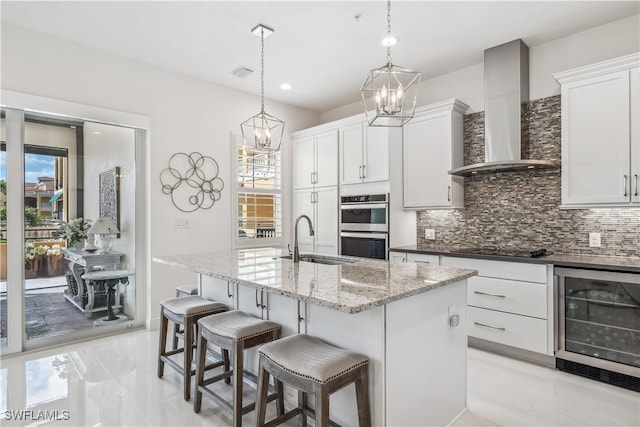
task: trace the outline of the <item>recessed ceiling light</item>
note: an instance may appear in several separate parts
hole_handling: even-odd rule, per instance
[[[290,84],[285,82],[280,85],[280,88],[283,90],[289,90],[293,87]]]

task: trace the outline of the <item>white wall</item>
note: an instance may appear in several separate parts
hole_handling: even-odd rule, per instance
[[[530,99],[534,100],[560,94],[559,86],[551,74],[626,55],[640,51],[640,15],[635,15],[543,44],[529,47],[530,77]],[[421,82],[418,93],[417,106],[427,105],[448,99],[456,98],[469,105],[468,114],[484,110],[484,74],[483,63],[475,65]],[[362,102],[356,102],[322,113],[320,123],[324,123],[362,113]],[[521,37],[526,43],[526,34]]]
[[[150,118],[151,246],[151,256],[230,249],[232,236],[232,213],[230,185],[234,182],[232,178],[229,137],[230,131],[240,133],[239,124],[260,109],[258,97],[157,68],[150,65],[107,53],[3,23],[1,31],[1,61],[2,89],[9,90],[144,115]],[[173,153],[198,151],[217,160],[226,187],[219,202],[211,209],[185,214],[176,210],[169,197],[162,194],[159,176]],[[175,286],[180,283],[195,281],[195,276],[152,262],[150,281],[147,285],[149,298],[147,324],[158,320],[159,300],[175,295]],[[286,133],[316,125],[319,119],[318,114],[266,100],[268,112],[286,121]],[[290,142],[287,137],[283,149],[284,188],[290,188]],[[190,229],[176,230],[175,223],[176,217],[189,217]],[[285,206],[290,205],[290,194],[285,192]],[[290,228],[287,221],[284,228],[287,241]]]

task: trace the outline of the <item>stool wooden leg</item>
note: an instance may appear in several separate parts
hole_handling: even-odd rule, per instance
[[[222,350],[222,354],[224,367],[224,372],[229,372],[230,368],[230,363],[229,350],[225,349],[220,349]],[[232,378],[228,377],[224,380],[226,384],[230,385],[231,383],[231,379]]]
[[[282,381],[276,380],[274,379],[277,395],[278,396],[277,401],[277,412],[278,416],[283,415],[284,413],[284,389]]]
[[[300,408],[301,409],[299,425],[301,427],[307,427],[307,412],[306,408],[308,407],[307,402],[307,393],[300,391],[298,391],[298,408]]]
[[[162,308],[161,309],[161,320],[159,338],[159,350],[157,376],[162,379],[164,371],[164,363],[162,360],[162,356],[164,356],[166,352],[166,343],[168,324],[168,319],[164,315]]]
[[[185,316],[184,333],[184,400],[190,400],[191,384],[193,349],[193,319]]]
[[[233,355],[234,360],[233,363],[233,373],[232,375],[233,379],[233,427],[242,427],[242,414],[243,368],[243,347],[237,340],[234,344]]]
[[[194,400],[194,412],[198,413],[201,409],[202,393],[199,389],[200,384],[204,381],[204,375],[206,362],[206,358],[207,340],[203,337],[201,332],[198,332],[198,338],[197,355],[198,355],[196,363],[196,371],[194,393],[195,393]]]
[[[371,418],[369,400],[368,368],[369,366],[365,365],[360,368],[361,372],[361,376],[355,381],[357,402],[358,407],[359,427],[371,427]]]
[[[329,396],[325,388],[321,385],[316,385],[314,394],[315,396],[315,427],[329,427]]]
[[[255,413],[255,419],[254,426],[259,427],[264,427],[265,423],[269,378],[269,374],[263,367],[262,357],[259,361],[257,394],[256,398]]]
[[[177,335],[180,331],[179,326],[178,324],[174,324],[173,329],[173,333],[172,348],[173,350],[177,349],[178,339]]]

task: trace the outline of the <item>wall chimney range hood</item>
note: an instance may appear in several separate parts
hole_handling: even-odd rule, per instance
[[[450,175],[469,176],[481,173],[515,171],[531,169],[556,168],[559,166],[558,162],[549,160],[535,160],[521,159],[521,105],[529,100],[529,73],[528,48],[522,40],[519,39],[485,50],[484,55],[485,131],[485,162],[461,167],[449,171]]]

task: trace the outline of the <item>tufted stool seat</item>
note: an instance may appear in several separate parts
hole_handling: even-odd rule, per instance
[[[242,425],[242,416],[255,408],[255,402],[242,408],[243,384],[243,353],[246,349],[279,339],[280,327],[277,323],[253,317],[241,311],[236,310],[202,318],[198,322],[198,355],[196,365],[196,382],[194,404],[194,411],[199,412],[201,408],[202,392],[233,411],[233,426],[238,427]],[[206,349],[209,343],[221,348],[224,364],[224,372],[208,379],[204,380]],[[233,402],[229,403],[207,386],[224,379],[228,385],[232,380],[233,386]],[[277,392],[265,397],[265,402],[278,398],[278,414],[284,413],[283,388],[281,383],[276,384]],[[229,369],[229,350],[233,356],[232,370]]]
[[[226,311],[226,307],[224,304],[208,300],[198,296],[189,296],[167,299],[161,302],[161,319],[159,345],[158,370],[157,376],[161,379],[163,375],[165,362],[184,376],[184,400],[190,400],[191,376],[195,373],[191,367],[193,358],[194,330],[198,320],[203,317]],[[169,320],[176,325],[182,325],[184,333],[184,346],[167,351],[166,346],[167,332]],[[170,356],[184,352],[184,359],[182,365],[171,359]],[[223,365],[222,361],[207,367],[208,369]]]
[[[306,413],[315,413],[315,426],[329,426],[329,398],[330,394],[355,381],[360,427],[371,426],[368,383],[368,359],[364,356],[330,345],[317,338],[299,333],[262,346],[259,351],[258,397],[256,403],[256,411],[255,426],[265,426],[266,395],[271,374],[276,382],[283,382],[298,389],[298,406],[285,414],[281,414],[275,419],[269,422],[270,426],[282,423],[298,415],[302,416],[301,425],[306,425]],[[315,412],[307,407],[307,393],[315,394]]]

